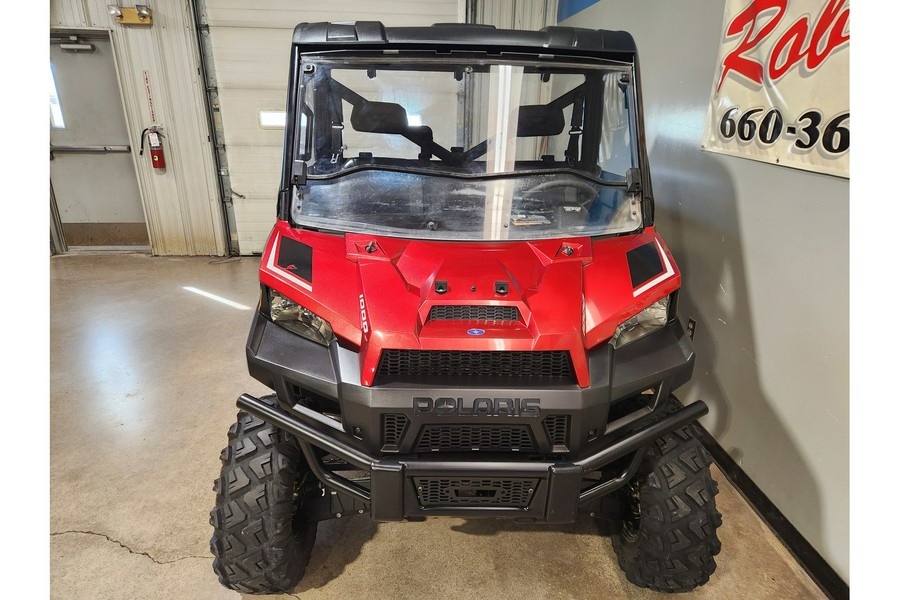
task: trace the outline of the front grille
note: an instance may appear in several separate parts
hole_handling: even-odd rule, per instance
[[[571,359],[567,351],[449,351],[427,350],[397,350],[389,349],[382,352],[376,377],[400,378],[405,377],[451,377],[468,378],[472,377],[496,379],[501,377],[519,382],[573,383],[574,379]]]
[[[382,415],[382,438],[383,446],[388,447],[398,447],[401,442],[407,426],[410,420],[404,414],[396,413],[386,413]]]
[[[442,321],[446,320],[457,321],[502,322],[516,322],[520,320],[520,314],[518,308],[513,306],[469,305],[454,306],[450,305],[432,306],[429,314],[428,321]]]
[[[421,507],[458,506],[496,506],[514,508],[526,508],[530,502],[538,483],[538,478],[486,478],[478,479],[413,477]]]
[[[543,424],[547,435],[554,447],[561,446],[568,447],[569,415],[551,415],[544,418]]]
[[[535,446],[531,433],[528,427],[524,425],[425,425],[422,429],[414,452],[459,451],[532,451]]]

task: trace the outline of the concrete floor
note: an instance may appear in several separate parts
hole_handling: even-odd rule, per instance
[[[236,412],[234,401],[240,392],[265,393],[266,389],[248,376],[243,351],[252,312],[225,305],[183,289],[191,286],[253,308],[257,300],[256,258],[223,263],[206,258],[155,258],[139,254],[95,255],[76,254],[51,258],[51,598],[82,599],[240,598],[239,594],[221,588],[210,566],[208,513],[215,498],[211,488],[219,468],[218,456]],[[307,599],[342,598],[653,598],[665,596],[631,586],[619,570],[609,540],[596,534],[589,520],[567,527],[518,526],[507,522],[439,518],[422,523],[375,524],[359,516],[320,523],[318,540],[307,575],[291,596]],[[818,589],[718,470],[713,470],[722,490],[717,500],[725,521],[719,533],[723,546],[711,583],[684,598],[825,598]]]

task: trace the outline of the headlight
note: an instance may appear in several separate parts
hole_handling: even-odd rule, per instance
[[[637,340],[656,330],[665,326],[668,320],[669,296],[661,299],[619,325],[610,341],[613,347],[617,348]]]
[[[270,316],[275,323],[307,339],[326,346],[336,338],[329,323],[311,311],[286,297],[274,290],[270,290]]]

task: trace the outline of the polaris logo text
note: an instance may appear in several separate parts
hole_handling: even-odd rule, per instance
[[[425,397],[413,397],[414,415],[427,414],[433,414],[437,416],[497,416],[536,417],[540,416],[540,398],[475,398],[469,404],[462,398],[441,397],[437,398]]]

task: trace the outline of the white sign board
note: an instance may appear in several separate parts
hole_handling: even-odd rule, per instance
[[[726,0],[722,35],[703,144],[703,149],[781,165],[849,178],[850,117],[849,106],[849,0]]]

